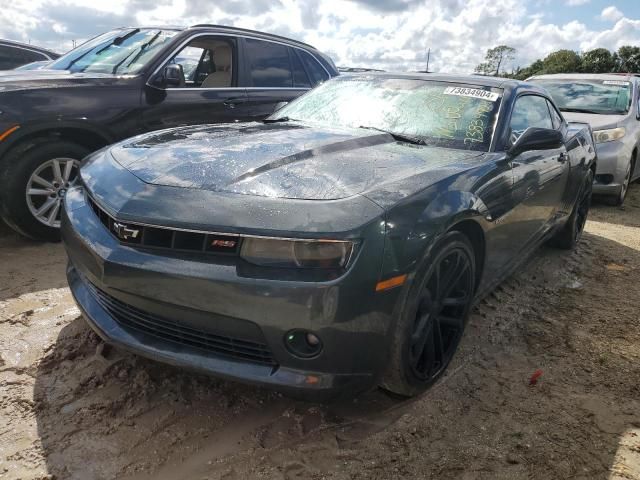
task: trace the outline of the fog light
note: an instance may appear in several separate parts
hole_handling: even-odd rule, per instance
[[[299,357],[306,358],[310,358],[318,355],[323,347],[320,339],[316,334],[302,330],[291,330],[285,336],[285,344],[287,349],[293,354]]]

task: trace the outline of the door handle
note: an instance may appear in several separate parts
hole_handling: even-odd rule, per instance
[[[223,101],[223,105],[227,108],[232,109],[239,105],[248,101],[249,100],[243,97],[238,97],[236,98],[229,98]]]
[[[560,153],[560,155],[558,157],[558,161],[560,162],[564,162],[568,160],[569,158],[568,154],[564,153]]]

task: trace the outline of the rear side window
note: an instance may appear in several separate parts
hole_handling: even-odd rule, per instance
[[[250,71],[253,87],[262,87],[289,88],[293,86],[293,77],[291,63],[289,57],[288,47],[275,43],[258,40],[246,39],[246,43],[249,56]]]
[[[305,88],[310,88],[311,84],[309,78],[302,65],[301,61],[297,55],[294,49],[290,48],[289,47],[289,51],[291,60],[293,76],[294,87]]]
[[[301,50],[297,50],[297,52],[300,56],[306,70],[309,74],[311,78],[312,82],[314,86],[325,81],[329,79],[329,76],[325,69],[319,64],[317,60],[308,53]]]
[[[24,49],[6,46],[0,46],[0,70],[7,70],[36,61],[48,60],[46,56],[37,52]]]

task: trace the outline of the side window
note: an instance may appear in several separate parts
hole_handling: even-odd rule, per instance
[[[549,102],[546,103],[548,103],[548,107],[551,114],[553,127],[554,129],[558,129],[562,126],[563,121],[560,115],[554,106]]]
[[[275,43],[258,40],[246,39],[246,43],[249,56],[250,73],[253,87],[272,87],[289,88],[293,86],[293,77],[291,63],[289,57],[288,47]]]
[[[289,48],[289,52],[291,60],[293,76],[294,87],[305,88],[310,88],[311,84],[308,76],[301,62],[294,49]]]
[[[329,79],[329,76],[325,69],[320,65],[316,59],[312,57],[309,53],[301,50],[297,50],[297,52],[301,58],[305,68],[309,74],[311,78],[313,86],[323,82]]]
[[[45,56],[37,52],[8,46],[0,46],[0,70],[7,70],[36,61],[47,60]]]
[[[553,128],[552,121],[546,99],[542,97],[534,95],[527,95],[518,98],[513,109],[510,125],[511,131],[511,140],[513,144],[528,127]]]
[[[185,79],[185,88],[228,88],[233,86],[233,69],[235,52],[234,45],[229,39],[218,37],[197,37],[175,55],[169,63],[178,64],[182,66]]]

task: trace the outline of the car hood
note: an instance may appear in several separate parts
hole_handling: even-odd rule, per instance
[[[626,115],[615,115],[595,114],[572,112],[563,112],[563,115],[568,122],[578,122],[587,123],[591,126],[593,130],[601,130],[611,128],[616,128],[620,122],[622,122],[626,117]]]
[[[422,188],[471,165],[470,160],[482,154],[476,152],[415,145],[397,142],[391,135],[371,130],[328,128],[289,122],[285,124],[263,124],[259,123],[189,127],[162,131],[135,137],[112,148],[109,152],[117,162],[147,184],[268,197],[314,200],[328,200],[344,198],[373,191],[388,185],[397,185],[405,178],[426,174],[420,184]]]
[[[106,83],[112,82],[119,77],[108,74],[86,73],[75,73],[65,70],[55,70],[40,69],[36,70],[14,70],[0,71],[0,92],[32,89],[37,88],[47,88],[67,86],[71,85],[88,83],[90,80],[93,85],[97,79]]]

